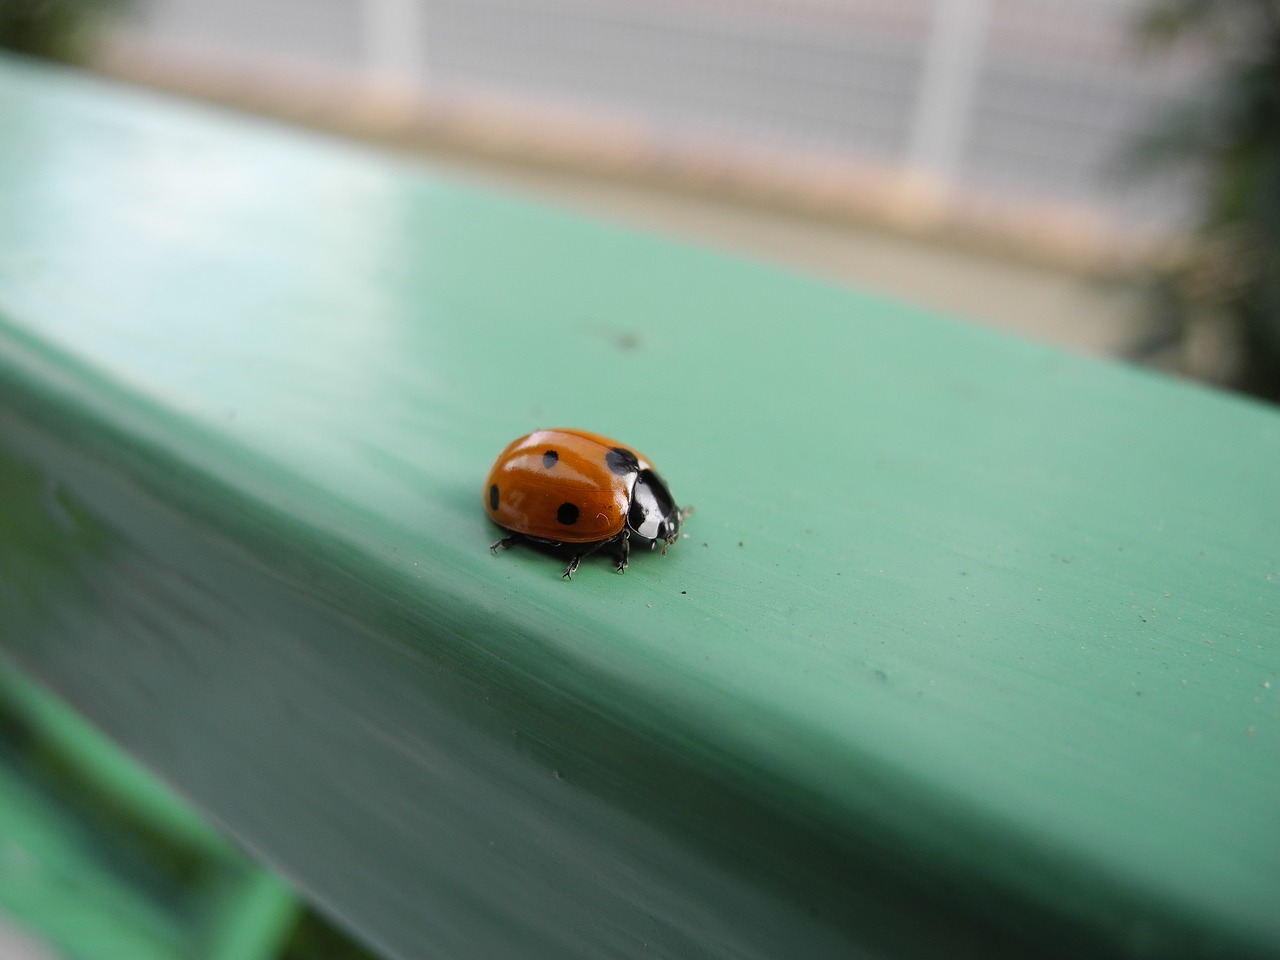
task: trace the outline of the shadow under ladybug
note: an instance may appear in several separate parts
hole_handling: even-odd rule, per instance
[[[678,508],[667,487],[647,459],[608,438],[583,431],[558,429],[537,431],[513,442],[499,455],[485,483],[485,504],[491,520],[511,533],[490,546],[493,552],[523,543],[570,557],[562,577],[571,578],[582,559],[606,547],[613,548],[618,572],[627,569],[633,540],[652,550],[661,546],[662,553],[678,539],[683,522],[693,510]]]

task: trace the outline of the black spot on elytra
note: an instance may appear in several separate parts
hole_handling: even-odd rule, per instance
[[[624,448],[616,447],[610,449],[606,455],[606,464],[612,473],[622,476],[639,471],[639,461],[635,454]]]
[[[580,512],[579,507],[572,503],[566,502],[560,505],[557,511],[557,518],[558,522],[564,525],[571,525],[577,522]]]
[[[490,486],[488,496],[490,508],[495,511],[498,509],[499,501],[499,487],[495,484]]]
[[[558,453],[554,450],[547,450],[543,455],[542,459],[544,468],[549,469],[553,468],[558,461]]]

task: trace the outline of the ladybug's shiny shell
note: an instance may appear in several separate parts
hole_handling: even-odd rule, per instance
[[[497,458],[484,484],[484,503],[490,519],[515,535],[495,544],[495,549],[528,538],[548,543],[581,546],[565,573],[571,575],[581,557],[608,543],[617,542],[620,554],[618,569],[625,569],[632,538],[664,549],[675,541],[684,514],[676,507],[667,488],[646,457],[611,439],[597,434],[571,429],[538,430],[509,444]]]

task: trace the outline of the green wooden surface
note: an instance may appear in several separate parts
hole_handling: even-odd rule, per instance
[[[1245,401],[1004,338],[882,300],[470,189],[356,149],[13,61],[0,62],[0,525],[0,645],[6,658],[52,687],[331,914],[390,955],[448,957],[995,955],[1280,956],[1280,415]],[[556,562],[527,550],[492,556],[479,486],[494,455],[521,432],[564,424],[625,438],[650,455],[694,516],[668,557],[639,556],[621,577],[602,559],[564,583]]]

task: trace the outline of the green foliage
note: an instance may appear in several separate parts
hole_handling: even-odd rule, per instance
[[[126,7],[132,0],[0,0],[0,49],[66,62],[79,62],[88,55],[98,28],[105,17]]]
[[[1135,155],[1144,166],[1176,163],[1196,165],[1205,176],[1197,233],[1189,253],[1157,278],[1157,323],[1168,339],[1185,339],[1209,324],[1233,338],[1239,358],[1233,380],[1237,387],[1280,401],[1280,0],[1156,0],[1147,7],[1138,25],[1140,35],[1153,47],[1196,41],[1214,51],[1217,67],[1212,89],[1203,101],[1174,109],[1137,145]]]

